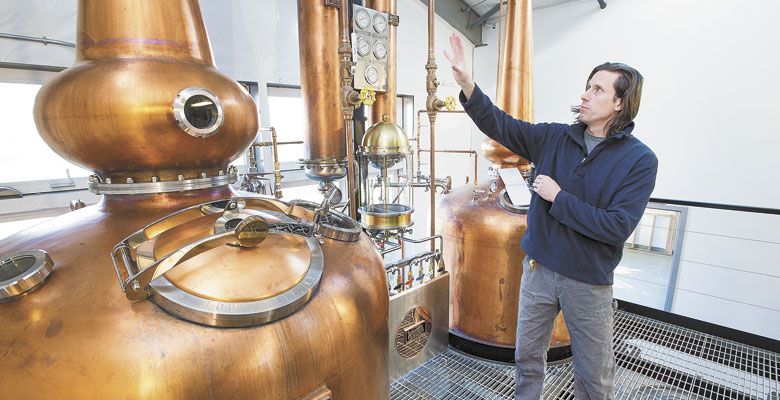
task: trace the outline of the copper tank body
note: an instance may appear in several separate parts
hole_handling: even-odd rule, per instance
[[[526,256],[519,244],[527,228],[527,216],[513,213],[504,209],[498,204],[497,195],[505,187],[499,178],[497,192],[487,197],[483,194],[477,201],[473,201],[473,187],[469,185],[462,186],[441,197],[438,205],[437,230],[443,237],[443,258],[451,273],[450,288],[450,331],[456,335],[479,343],[499,347],[514,348],[516,331],[520,283],[523,271],[521,261]],[[550,347],[568,346],[570,340],[561,313],[556,319]],[[488,183],[479,185],[479,190],[488,190]]]
[[[107,194],[99,204],[68,213],[0,241],[0,253],[4,257],[28,249],[45,249],[54,261],[54,271],[40,287],[18,298],[0,303],[0,385],[4,398],[50,399],[113,398],[131,399],[262,398],[286,399],[330,392],[335,399],[388,398],[388,301],[383,261],[365,233],[352,243],[322,238],[323,272],[318,288],[304,307],[281,319],[263,325],[243,328],[214,328],[175,318],[147,299],[131,303],[121,289],[110,255],[115,245],[134,232],[171,213],[192,205],[237,195],[227,185],[213,188],[158,194]],[[212,68],[210,50],[197,1],[83,0],[79,1],[79,62],[42,88],[36,104],[36,119],[47,142],[69,159],[109,176],[165,177],[210,168],[222,168],[254,139],[258,122],[253,101],[234,82]],[[171,101],[181,88],[201,84],[221,98],[226,121],[215,136],[190,140],[172,120]],[[192,265],[202,254],[188,261],[189,267],[168,271],[184,285],[193,277],[188,273],[210,274],[208,282],[231,302],[247,296],[233,286],[242,276],[226,276]],[[250,273],[264,258],[250,258],[231,266],[236,273],[246,272],[253,289],[257,276]],[[283,209],[286,204],[268,198],[268,208]],[[99,102],[94,98],[97,87],[106,88]],[[304,212],[299,216],[311,220],[314,214]]]
[[[328,181],[342,178],[346,173],[345,159],[347,149],[340,95],[341,89],[339,78],[339,13],[337,7],[327,6],[324,1],[298,0],[299,32],[300,74],[302,96],[305,106],[306,131],[304,140],[305,144],[305,153],[303,162],[306,167],[306,174],[311,180]]]
[[[135,303],[128,301],[121,290],[109,256],[112,246],[134,231],[167,214],[187,206],[234,195],[226,188],[165,195],[108,197],[99,204],[77,210],[3,240],[0,247],[2,254],[34,248],[47,250],[55,262],[55,271],[41,287],[18,299],[0,305],[0,361],[5,366],[0,372],[4,398],[61,399],[197,399],[201,398],[272,399],[300,399],[324,384],[338,399],[388,398],[387,337],[388,300],[382,261],[365,233],[356,244],[326,240],[322,247],[326,263],[322,280],[313,298],[299,311],[281,320],[262,326],[246,328],[212,328],[177,319],[148,300]]]
[[[443,256],[452,276],[450,287],[450,329],[452,333],[468,340],[496,347],[514,348],[516,331],[519,294],[522,271],[521,261],[526,256],[519,244],[527,229],[527,216],[505,210],[498,204],[498,197],[505,185],[498,177],[497,186],[491,195],[480,194],[478,200],[474,201],[472,187],[467,185],[456,189],[441,198],[437,214],[437,230],[443,235],[444,247]],[[533,119],[531,91],[531,31],[531,5],[529,0],[511,0],[507,3],[506,22],[498,89],[498,107],[517,118],[529,121]],[[495,168],[516,167],[522,170],[530,168],[529,162],[487,137],[483,143],[483,153],[493,164]],[[560,313],[556,320],[550,348],[569,345],[570,338]],[[483,183],[480,188],[490,194],[488,183]]]

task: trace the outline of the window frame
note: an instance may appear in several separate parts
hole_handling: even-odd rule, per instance
[[[0,186],[8,186],[21,192],[24,196],[50,194],[66,192],[80,192],[88,190],[88,176],[80,177],[71,177],[68,171],[64,176],[54,176],[45,179],[16,181],[6,181],[0,182]],[[0,83],[44,85],[66,67],[39,65],[8,63],[0,63]],[[0,203],[0,214],[6,213],[4,203]],[[7,197],[0,200],[10,200]],[[30,207],[22,207],[27,209]]]

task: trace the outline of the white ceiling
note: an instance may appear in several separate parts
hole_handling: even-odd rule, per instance
[[[475,12],[481,16],[493,9],[498,4],[500,0],[460,0]],[[578,0],[531,0],[533,9],[541,9],[551,7]],[[494,24],[497,17],[497,12],[486,22],[489,24]],[[595,3],[597,0],[591,0]]]

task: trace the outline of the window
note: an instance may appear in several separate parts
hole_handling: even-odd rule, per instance
[[[67,161],[58,155],[46,144],[38,133],[33,116],[33,108],[36,96],[42,84],[0,82],[0,108],[7,117],[6,124],[0,131],[0,139],[3,144],[0,148],[0,158],[3,166],[0,170],[0,185],[10,185],[23,192],[46,192],[64,188],[73,189],[76,185],[71,178],[88,176],[92,173]]]
[[[616,298],[662,310],[671,311],[672,299],[675,289],[674,285],[680,260],[680,254],[687,211],[685,208],[651,203],[646,209],[638,225],[625,244],[622,258],[614,273],[614,290]]]
[[[396,99],[396,112],[397,124],[401,126],[405,133],[410,137],[414,135],[415,129],[415,124],[414,96],[410,95],[405,95],[399,94]]]
[[[69,203],[73,200],[82,200],[87,204],[92,204],[98,201],[100,197],[87,192],[87,178],[92,172],[70,163],[55,153],[43,140],[39,134],[34,120],[33,111],[36,96],[44,82],[54,77],[58,68],[50,70],[36,70],[0,68],[0,109],[5,117],[5,122],[0,131],[0,192],[0,239],[25,228],[45,221],[70,210]]]
[[[302,141],[306,132],[305,119],[305,108],[302,97],[300,88],[290,87],[280,87],[268,86],[268,93],[269,113],[270,125],[276,129],[277,133],[277,140],[281,142],[296,141]],[[293,162],[297,165],[298,160],[304,158],[304,149],[303,145],[282,145],[278,147],[280,163]],[[263,131],[262,141],[271,141],[269,133]]]

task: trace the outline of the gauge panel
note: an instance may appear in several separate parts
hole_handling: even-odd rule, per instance
[[[391,49],[389,48],[390,20],[389,15],[369,8],[353,4],[352,42],[355,71],[353,79],[353,87],[358,90],[368,86],[377,92],[386,92],[388,77],[388,61]]]

